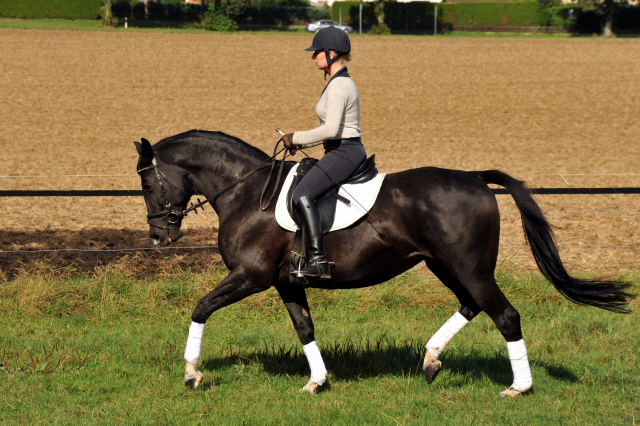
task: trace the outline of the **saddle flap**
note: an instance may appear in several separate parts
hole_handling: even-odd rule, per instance
[[[347,228],[363,217],[373,206],[385,177],[386,173],[378,173],[375,177],[366,183],[354,185],[344,184],[339,190],[340,197],[349,199],[349,203],[341,202],[329,192],[317,200],[318,208],[320,212],[324,233]],[[301,164],[296,164],[291,170],[286,178],[276,204],[275,215],[279,225],[286,230],[295,232],[297,229],[301,229],[300,222],[291,211],[288,207],[291,203],[291,195],[290,186],[296,175],[297,169]],[[338,192],[337,188],[334,192]]]

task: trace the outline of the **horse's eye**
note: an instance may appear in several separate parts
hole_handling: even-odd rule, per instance
[[[149,193],[152,192],[152,185],[150,184],[146,184],[148,185],[143,186],[143,190],[145,193]]]

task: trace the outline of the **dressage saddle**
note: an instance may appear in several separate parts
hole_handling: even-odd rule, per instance
[[[332,189],[318,199],[316,203],[318,207],[322,223],[323,234],[327,234],[335,221],[336,204],[339,201],[350,205],[350,201],[338,193],[339,187]],[[291,216],[298,226],[302,230],[302,222],[292,201],[292,196],[295,188],[312,167],[319,161],[316,159],[310,158],[306,158],[300,161],[290,188],[287,194],[287,208]],[[340,184],[355,184],[364,183],[369,181],[376,177],[378,171],[375,165],[375,153],[361,164],[357,170],[345,181]]]

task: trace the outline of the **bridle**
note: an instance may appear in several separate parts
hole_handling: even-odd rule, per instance
[[[178,224],[182,217],[186,216],[185,211],[177,211],[173,210],[172,206],[167,196],[165,188],[162,179],[166,180],[169,184],[190,197],[195,193],[188,193],[170,181],[164,173],[160,170],[155,157],[152,158],[152,166],[145,167],[138,170],[137,173],[139,174],[144,171],[153,169],[155,173],[160,189],[162,199],[164,203],[164,210],[147,215],[147,221],[150,226],[160,229],[170,230],[171,226],[175,226]],[[166,224],[163,226],[159,226],[151,222],[152,219],[163,217],[166,216]]]
[[[194,192],[189,193],[171,182],[163,172],[159,168],[155,156],[152,159],[152,165],[137,170],[138,175],[144,171],[153,169],[159,185],[162,199],[164,206],[164,210],[153,213],[147,215],[147,223],[151,226],[160,229],[164,229],[169,232],[172,226],[178,226],[180,221],[192,211],[198,214],[197,209],[200,208],[204,209],[204,205],[208,203],[214,203],[218,197],[232,188],[263,167],[267,162],[272,161],[271,169],[267,180],[263,188],[260,200],[260,206],[263,211],[268,208],[278,187],[288,150],[285,146],[277,152],[277,150],[282,138],[276,144],[273,155],[245,174],[212,196],[201,202],[198,198],[198,203],[186,209],[182,210],[174,210],[167,196],[165,188],[163,183],[163,179],[173,187],[183,193],[190,197],[196,193]],[[276,156],[285,151],[277,177],[274,189],[265,207],[263,204],[264,195],[269,184],[277,161]],[[150,221],[162,217],[166,217],[166,222],[164,226],[158,226]]]

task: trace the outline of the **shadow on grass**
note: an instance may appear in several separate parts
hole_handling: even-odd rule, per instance
[[[536,361],[531,363],[533,365],[544,368],[549,376],[555,379],[567,382],[576,383],[579,381],[579,378],[568,369],[564,367],[555,365],[550,365],[543,362]]]
[[[403,377],[412,376],[422,376],[422,364],[425,350],[423,344],[411,341],[382,343],[363,341],[331,344],[322,349],[323,359],[333,379],[350,381],[350,380],[390,375]],[[497,352],[489,353],[476,350],[466,351],[447,351],[440,358],[443,364],[443,372],[449,372],[438,377],[435,382],[448,387],[460,387],[479,380],[487,379],[494,383],[509,386],[513,379],[510,363],[506,355]],[[309,373],[309,368],[306,358],[298,345],[287,346],[271,346],[252,353],[245,353],[239,350],[205,360],[201,368],[207,371],[216,371],[235,368],[240,364],[258,363],[268,374],[306,377]],[[557,380],[574,383],[578,381],[578,377],[568,368],[537,361],[531,364],[544,368],[551,377]]]

